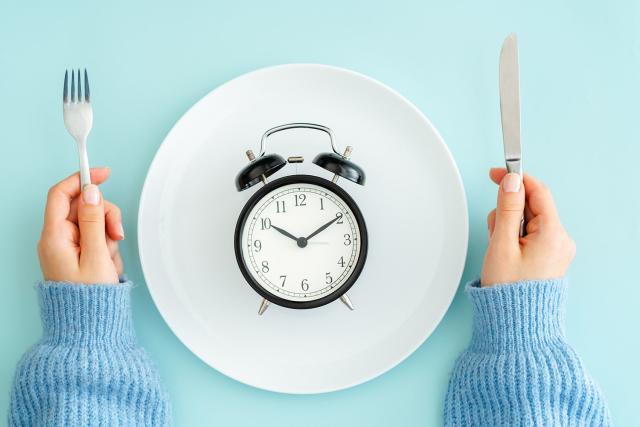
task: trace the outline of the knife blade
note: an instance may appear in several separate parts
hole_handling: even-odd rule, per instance
[[[512,33],[505,38],[500,55],[499,76],[500,98],[500,105],[502,128],[505,160],[508,171],[522,174],[522,163],[520,136],[520,110],[519,87],[519,79],[517,37],[515,33]]]
[[[522,153],[520,137],[520,108],[519,85],[519,73],[518,58],[517,37],[516,33],[511,33],[504,40],[500,54],[499,69],[499,87],[501,119],[505,162],[508,173],[518,173],[522,178]],[[520,235],[524,236],[524,216],[521,224]]]

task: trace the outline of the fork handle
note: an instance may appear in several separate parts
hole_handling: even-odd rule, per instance
[[[86,185],[91,184],[90,171],[88,157],[86,147],[86,140],[78,141],[79,159],[79,163],[80,179],[81,189],[83,189]]]

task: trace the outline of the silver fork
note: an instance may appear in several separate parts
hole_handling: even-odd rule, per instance
[[[76,80],[74,70],[71,70],[71,89],[69,94],[68,87],[68,70],[65,71],[63,94],[63,113],[65,126],[67,130],[76,141],[78,146],[79,153],[80,175],[81,188],[90,183],[90,172],[86,146],[87,138],[92,128],[93,117],[92,108],[90,102],[90,92],[87,71],[84,69],[84,99],[80,75],[80,71],[78,68],[77,73],[77,91],[76,88]]]

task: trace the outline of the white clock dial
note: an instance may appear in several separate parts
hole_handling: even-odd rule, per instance
[[[245,269],[260,287],[276,297],[295,302],[306,302],[321,299],[339,290],[355,272],[361,255],[362,237],[357,218],[345,200],[332,191],[319,185],[303,182],[280,185],[259,199],[246,215],[241,235],[240,246]]]

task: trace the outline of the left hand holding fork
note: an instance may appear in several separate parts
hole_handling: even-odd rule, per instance
[[[111,171],[107,168],[92,168],[91,173],[91,184],[85,186],[81,193],[79,174],[74,174],[55,185],[49,190],[45,212],[44,224],[38,250],[41,268],[45,280],[93,284],[117,284],[123,271],[123,265],[118,248],[118,241],[124,239],[120,209],[114,204],[104,200],[97,185],[106,181]]]

